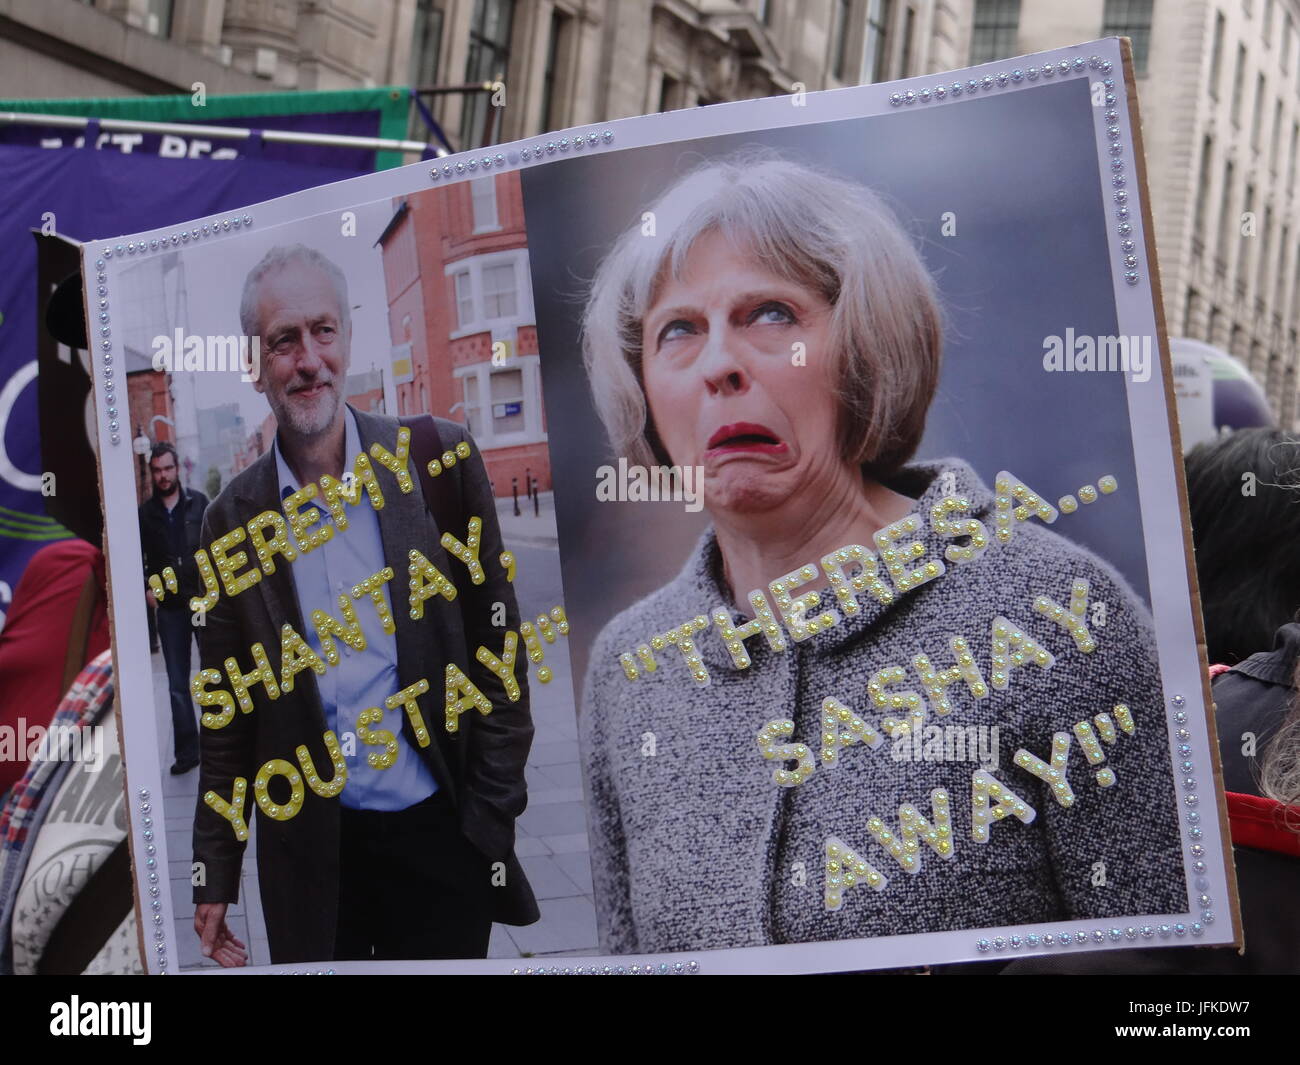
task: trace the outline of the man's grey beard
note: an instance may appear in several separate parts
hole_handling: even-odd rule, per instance
[[[322,434],[332,426],[337,415],[341,399],[337,390],[337,382],[332,379],[327,381],[317,380],[315,384],[327,384],[331,386],[330,397],[332,401],[327,412],[324,407],[325,399],[318,400],[314,416],[294,408],[286,392],[284,403],[272,404],[278,425],[286,427],[299,437],[312,437]]]

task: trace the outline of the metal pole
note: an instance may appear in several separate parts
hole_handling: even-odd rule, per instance
[[[261,135],[264,142],[302,144],[371,150],[389,150],[412,153],[422,153],[429,147],[425,142],[278,130],[262,130]],[[198,136],[221,140],[248,140],[256,132],[249,128],[154,122],[106,118],[97,120],[102,131],[132,131],[183,136]],[[86,117],[19,112],[0,112],[0,124],[47,126],[63,128],[84,129],[90,120]]]
[[[519,506],[518,493],[518,480],[517,476],[512,476],[512,485],[513,507],[514,516],[521,516],[521,511]]]

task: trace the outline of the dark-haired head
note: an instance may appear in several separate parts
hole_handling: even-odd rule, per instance
[[[1217,441],[1197,445],[1185,459],[1189,504],[1210,663],[1234,664],[1256,652],[1271,649],[1276,630],[1300,612],[1300,451],[1300,438],[1274,427],[1240,430]]]

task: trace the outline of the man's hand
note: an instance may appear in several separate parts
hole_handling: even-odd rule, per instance
[[[157,602],[154,594],[152,590],[146,587],[145,594],[147,605],[152,608],[157,606]]]
[[[201,903],[196,906],[194,929],[199,936],[203,955],[214,959],[223,967],[241,967],[247,964],[248,956],[246,946],[232,934],[225,920],[228,903]]]

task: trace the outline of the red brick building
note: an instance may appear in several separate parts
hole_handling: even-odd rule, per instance
[[[393,351],[393,369],[400,415],[427,412],[466,424],[481,450],[497,496],[509,496],[515,479],[523,496],[528,474],[538,479],[540,491],[552,488],[522,198],[517,173],[490,175],[395,200],[395,213],[378,241],[382,249]]]
[[[163,441],[176,442],[174,405],[170,389],[171,374],[149,370],[127,374],[127,387],[130,435],[133,441],[142,435],[148,438],[150,445]],[[152,480],[147,468],[148,456],[147,451],[142,455],[136,454],[135,471],[137,491],[137,502],[142,502],[152,494]]]

